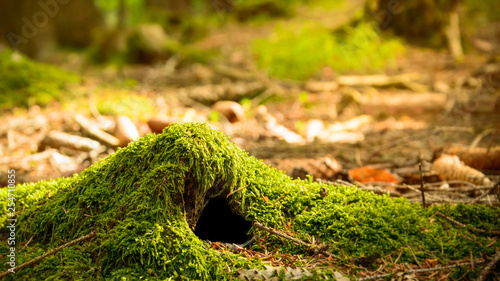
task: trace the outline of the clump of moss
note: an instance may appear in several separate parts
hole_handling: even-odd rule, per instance
[[[95,97],[95,106],[101,114],[108,115],[126,115],[134,119],[146,119],[151,116],[152,112],[156,111],[154,103],[152,99],[148,97],[135,94],[126,89],[120,90],[102,89]]]
[[[340,73],[351,71],[366,73],[379,71],[386,67],[393,66],[396,54],[400,53],[403,48],[399,42],[393,39],[383,40],[373,25],[369,23],[361,23],[354,27],[346,27],[342,33],[333,34],[322,26],[306,25],[295,28],[291,28],[278,25],[273,33],[269,38],[255,40],[252,46],[259,67],[275,77],[302,80],[309,78],[319,72],[323,67],[328,66]]]
[[[59,100],[66,94],[65,89],[68,83],[75,83],[79,81],[78,75],[68,73],[54,66],[35,62],[21,54],[8,49],[0,50],[0,81],[0,109],[10,108],[20,106],[28,106],[36,104],[45,105],[54,100]]]
[[[257,221],[280,230],[289,230],[304,240],[311,234],[330,246],[333,253],[355,257],[383,255],[402,250],[401,260],[411,262],[414,256],[404,250],[407,245],[413,248],[418,259],[437,258],[443,261],[484,253],[491,254],[494,250],[487,238],[475,236],[471,241],[468,229],[457,229],[453,225],[430,219],[437,209],[453,217],[462,216],[463,221],[489,229],[500,226],[499,209],[482,206],[448,206],[425,209],[401,199],[394,200],[350,187],[327,185],[305,180],[293,180],[282,172],[269,167],[235,146],[223,134],[212,129],[206,124],[186,123],[170,125],[162,134],[145,136],[74,177],[17,186],[18,231],[17,238],[20,242],[33,238],[28,251],[19,253],[19,261],[29,260],[35,255],[93,231],[98,235],[92,242],[66,249],[60,255],[44,259],[38,266],[24,269],[15,275],[16,279],[43,278],[71,278],[71,274],[81,273],[89,279],[159,279],[219,280],[235,278],[236,269],[262,266],[260,262],[239,257],[233,254],[221,255],[195,236],[193,231],[202,210],[211,197],[225,197],[234,211],[243,214],[249,221]],[[304,249],[292,243],[269,236],[266,240],[266,248],[281,252],[304,254]],[[7,192],[4,188],[0,193],[0,207],[6,211]],[[326,196],[320,195],[324,188],[328,191]],[[1,215],[4,226],[6,217]]]

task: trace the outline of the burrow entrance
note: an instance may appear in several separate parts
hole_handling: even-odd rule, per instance
[[[225,199],[216,197],[209,199],[208,203],[203,210],[196,226],[194,232],[201,240],[208,240],[214,242],[234,243],[239,244],[246,242],[249,238],[247,234],[253,224],[246,220],[240,215],[233,212]]]

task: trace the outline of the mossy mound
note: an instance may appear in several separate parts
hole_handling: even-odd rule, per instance
[[[267,166],[234,145],[221,133],[204,124],[187,123],[171,125],[160,135],[151,134],[140,139],[74,177],[16,186],[17,240],[19,244],[32,238],[32,242],[23,250],[18,246],[16,263],[20,264],[68,241],[94,231],[98,236],[90,242],[64,249],[56,255],[40,261],[36,267],[28,267],[9,277],[17,280],[62,279],[111,279],[129,276],[126,280],[167,278],[197,280],[220,280],[237,278],[236,269],[258,267],[262,263],[232,254],[220,254],[194,234],[193,230],[208,199],[215,197],[225,197],[233,211],[242,214],[248,221],[257,221],[271,227],[296,233],[297,237],[306,240],[307,234],[317,237],[330,246],[330,252],[353,257],[386,255],[410,245],[418,259],[437,258],[443,261],[494,252],[494,247],[486,237],[471,235],[467,229],[458,229],[446,222],[430,218],[438,208],[424,209],[403,199],[393,199],[349,187],[328,185],[289,178],[283,173]],[[500,226],[499,208],[460,205],[439,207],[440,211],[469,224],[488,229]],[[267,248],[283,253],[306,254],[304,248],[268,235],[265,241]],[[6,211],[7,193],[5,187],[0,194],[2,208]],[[400,261],[413,262],[412,253],[403,251]],[[2,215],[2,235],[5,235],[6,215]],[[7,246],[4,242],[0,248],[7,252]]]

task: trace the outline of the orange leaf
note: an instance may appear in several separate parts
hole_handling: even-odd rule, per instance
[[[361,183],[374,182],[383,182],[398,183],[401,181],[397,177],[387,170],[385,169],[377,169],[367,166],[349,170],[348,173],[352,178]]]

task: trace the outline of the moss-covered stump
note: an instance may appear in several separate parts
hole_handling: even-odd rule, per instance
[[[281,172],[267,166],[234,145],[221,133],[204,124],[185,123],[170,125],[161,135],[149,134],[73,177],[16,186],[16,266],[69,241],[94,231],[96,238],[65,249],[52,256],[9,276],[6,280],[79,279],[114,279],[119,278],[161,280],[167,279],[212,280],[233,279],[238,277],[237,269],[259,267],[263,264],[256,260],[243,258],[231,253],[219,254],[192,232],[204,207],[211,197],[226,198],[233,211],[241,214],[249,221],[256,221],[279,230],[285,230],[304,240],[313,235],[331,247],[329,251],[344,258],[339,264],[345,263],[355,257],[374,257],[402,253],[398,261],[415,263],[410,247],[418,260],[437,259],[444,264],[448,261],[484,254],[491,255],[500,244],[486,235],[479,235],[467,229],[462,229],[434,215],[438,210],[464,223],[488,230],[500,227],[500,209],[476,205],[441,206],[425,209],[404,199],[395,199],[366,192],[351,187],[327,185],[309,181],[293,180]],[[265,241],[253,246],[255,251],[263,247],[277,252],[308,255],[304,248],[270,235],[261,234]],[[7,188],[2,188],[0,195],[3,212],[1,217],[3,242],[9,234],[7,228]],[[1,242],[1,264],[6,264],[9,246]]]

